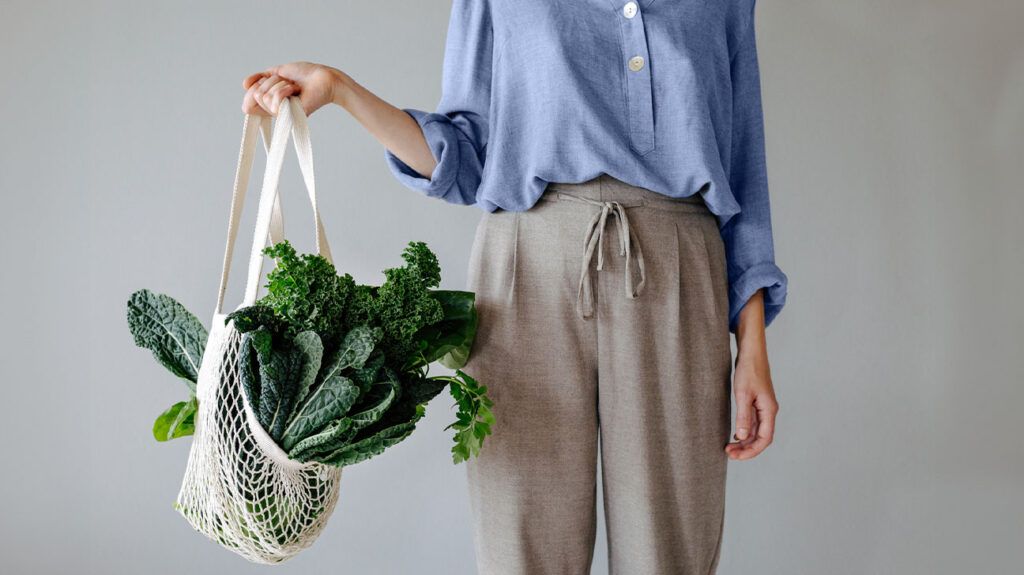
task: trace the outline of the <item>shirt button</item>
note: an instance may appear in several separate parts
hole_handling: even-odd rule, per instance
[[[644,64],[644,58],[641,56],[633,56],[628,62],[629,69],[635,72],[639,71],[643,68]]]
[[[626,18],[632,18],[636,15],[638,8],[636,2],[630,1],[624,5],[623,9],[623,13]]]

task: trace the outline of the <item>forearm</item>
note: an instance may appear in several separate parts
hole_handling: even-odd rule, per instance
[[[736,431],[733,439],[724,449],[732,460],[743,460],[758,456],[773,440],[778,403],[776,399],[770,373],[765,340],[763,288],[756,291],[744,305],[737,320],[736,336],[739,350],[732,384],[736,408]]]
[[[346,110],[376,139],[396,156],[426,178],[430,178],[437,163],[419,125],[409,114],[385,101],[359,84],[341,70],[333,70],[335,76],[332,101]]]
[[[759,289],[749,299],[740,312],[737,321],[736,338],[738,350],[737,362],[766,362],[767,358],[764,307],[764,289]]]

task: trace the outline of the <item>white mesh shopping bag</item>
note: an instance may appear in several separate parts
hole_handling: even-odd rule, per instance
[[[231,323],[225,325],[223,301],[244,199],[260,130],[266,143],[270,129],[270,119],[246,115],[236,175],[220,287],[197,384],[198,411],[195,422],[195,433],[185,474],[175,506],[196,530],[251,561],[270,564],[285,561],[310,545],[321,532],[337,501],[341,469],[314,462],[300,463],[289,459],[259,424],[242,389],[238,359],[241,335]],[[244,299],[239,308],[254,304],[262,277],[263,249],[269,237],[274,244],[282,239],[278,186],[289,138],[291,134],[314,214],[318,253],[331,262],[331,255],[317,205],[310,138],[306,118],[298,99],[293,97],[282,104],[271,134],[254,235]]]

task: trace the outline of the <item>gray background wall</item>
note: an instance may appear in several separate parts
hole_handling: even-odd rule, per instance
[[[1024,459],[1018,414],[1024,401],[1024,312],[1020,302],[1024,204],[1019,176],[1024,153],[1024,5],[1018,0],[792,0],[760,4],[758,20],[778,261],[791,277],[790,304],[770,330],[773,373],[782,407],[777,444],[756,461],[731,465],[722,573],[819,574],[1014,573],[1024,559]],[[0,363],[4,463],[0,475],[0,551],[6,573],[252,573],[257,569],[196,535],[172,509],[190,441],[156,444],[148,433],[154,415],[185,396],[184,388],[132,344],[123,318],[127,294],[143,286],[174,295],[206,321],[212,310],[240,126],[241,78],[272,64],[303,58],[335,65],[395,104],[430,109],[436,104],[449,2],[54,2],[0,1],[1,94],[0,189],[3,198]],[[416,435],[384,456],[346,471],[339,509],[316,547],[276,570],[281,573],[473,573],[464,470],[448,460],[449,400],[437,399]],[[325,109],[311,118],[323,207],[337,262],[363,282],[377,281],[409,239],[426,240],[441,257],[447,287],[461,288],[477,212],[416,195],[389,178],[379,146],[339,109]],[[290,235],[307,250],[312,245],[294,162],[288,164],[284,188]],[[239,265],[228,301],[240,299]],[[593,573],[606,573],[601,542]]]

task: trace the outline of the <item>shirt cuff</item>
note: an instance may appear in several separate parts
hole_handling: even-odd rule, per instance
[[[764,309],[765,327],[769,326],[785,305],[788,287],[788,278],[775,263],[762,263],[749,268],[733,281],[730,287],[730,305],[729,328],[734,334],[737,330],[739,313],[745,305],[758,289],[764,288]]]
[[[460,168],[459,142],[455,127],[442,119],[447,120],[446,116],[405,107],[404,111],[417,121],[420,126],[429,147],[437,163],[430,178],[425,178],[392,153],[389,149],[385,148],[385,160],[393,176],[406,187],[423,193],[430,197],[441,198],[447,194],[454,184]]]

